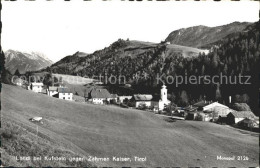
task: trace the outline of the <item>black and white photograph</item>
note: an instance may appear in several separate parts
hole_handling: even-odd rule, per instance
[[[220,1],[207,0],[203,1],[165,1],[89,0],[11,0],[1,0],[0,93],[1,112],[0,117],[0,167],[187,167],[199,167],[203,168],[216,167],[223,168],[234,167],[238,168],[259,167],[259,123],[260,101],[260,25],[259,20],[260,2],[251,0],[233,1],[226,0]]]

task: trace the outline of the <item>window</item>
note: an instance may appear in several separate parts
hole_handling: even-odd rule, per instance
[[[65,99],[65,97],[62,98]]]

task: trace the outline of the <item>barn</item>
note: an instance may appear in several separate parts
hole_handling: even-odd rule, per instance
[[[151,102],[153,101],[151,101],[153,97],[152,95],[146,94],[135,94],[134,96],[133,94],[133,99],[132,99],[134,102],[135,103],[135,107],[138,108],[141,106],[151,107]]]
[[[244,120],[245,118],[252,119],[256,118],[256,117],[253,112],[249,111],[234,111],[230,112],[227,116],[227,123],[230,124],[235,124],[239,122],[240,121]]]
[[[93,88],[88,94],[88,101],[92,102],[94,104],[104,104],[105,101],[108,101],[113,98],[110,93],[109,93],[107,89],[99,88]]]

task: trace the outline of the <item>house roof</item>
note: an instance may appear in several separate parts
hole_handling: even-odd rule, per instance
[[[237,123],[258,123],[256,121],[251,119],[246,118],[242,120]]]
[[[34,86],[43,86],[43,83],[31,83],[33,87]]]
[[[111,94],[112,99],[113,98],[117,98],[119,96],[116,94]]]
[[[194,106],[199,107],[203,107],[209,105],[209,103],[204,101],[202,101],[195,103]]]
[[[212,103],[203,107],[203,110],[206,111],[206,110],[211,111],[209,110],[214,111],[215,111],[215,108],[222,107],[223,108],[227,108],[228,110],[228,107],[224,105],[217,102],[213,102],[215,103]]]
[[[107,89],[95,88],[91,90],[90,94],[90,98],[112,98],[111,94],[109,93]]]
[[[228,114],[232,114],[235,118],[255,118],[255,116],[253,112],[249,111],[233,111]]]
[[[190,111],[188,112],[194,111],[198,110],[196,109],[198,108],[193,106],[189,106],[182,109],[188,111]]]
[[[68,88],[57,88],[57,91],[60,93],[71,93],[70,89]]]
[[[221,116],[224,117],[230,112],[237,112],[235,110],[228,108],[220,106],[217,106],[212,109],[209,109],[203,112],[212,112]]]
[[[57,91],[58,87],[53,86],[49,86],[48,90],[49,88],[49,91]]]
[[[148,101],[152,100],[153,96],[151,95],[146,95],[137,94],[133,95],[133,96],[136,101]]]

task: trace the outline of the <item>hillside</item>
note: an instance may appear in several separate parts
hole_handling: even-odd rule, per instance
[[[34,71],[39,70],[46,67],[51,65],[53,62],[43,55],[38,53],[33,52],[31,53],[26,53],[12,50],[8,50],[4,53],[6,58],[6,63],[5,65],[7,70],[8,70],[12,73],[13,73],[18,69],[20,73],[24,73],[27,71]]]
[[[51,70],[55,73],[77,75],[83,76],[87,75],[97,75],[102,74],[106,71],[109,73],[117,74],[120,73],[129,72],[130,76],[134,74],[138,69],[145,69],[150,64],[154,63],[153,59],[158,56],[157,50],[164,45],[155,43],[138,41],[133,40],[131,41],[127,41],[119,39],[108,47],[97,51],[84,57],[79,56],[78,52],[72,55],[65,57],[51,66]],[[170,57],[174,55],[183,55],[186,57],[190,57],[197,56],[201,52],[207,52],[207,51],[194,48],[176,45],[170,45],[165,48],[165,57]],[[130,71],[125,69],[123,64],[127,63],[132,64],[127,67],[132,69]]]
[[[139,167],[159,167],[173,166],[190,167],[194,166],[199,167],[254,167],[258,166],[259,161],[258,140],[258,133],[253,133],[235,129],[230,127],[207,122],[185,121],[168,122],[164,121],[162,116],[158,116],[152,113],[137,110],[125,109],[109,106],[99,106],[88,104],[82,104],[53,98],[21,89],[21,88],[4,84],[2,90],[2,125],[1,134],[5,133],[2,142],[2,161],[3,165],[29,166],[72,166],[72,163],[60,162],[19,162],[12,160],[12,156],[19,155],[32,155],[37,151],[37,155],[72,156],[80,156],[113,157],[130,157],[132,162],[117,162],[113,161],[105,162],[91,162],[92,165],[118,167],[124,166]],[[248,156],[250,161],[221,161],[217,160],[217,156]],[[37,147],[36,127],[35,123],[30,122],[28,119],[35,116],[43,116],[44,123],[38,125],[39,134]],[[134,162],[134,156],[143,157],[148,159],[144,162]],[[14,137],[6,136],[8,129]],[[80,165],[85,167],[89,162],[85,162]]]
[[[229,24],[215,27],[200,26],[196,26],[192,27],[179,29],[174,31],[169,34],[165,41],[167,41],[171,43],[172,44],[176,44],[180,45],[193,47],[200,48],[207,45],[209,49],[208,45],[222,39],[223,38],[233,33],[240,32],[248,26],[252,24],[252,23],[245,22],[239,23],[241,22],[234,22]]]

